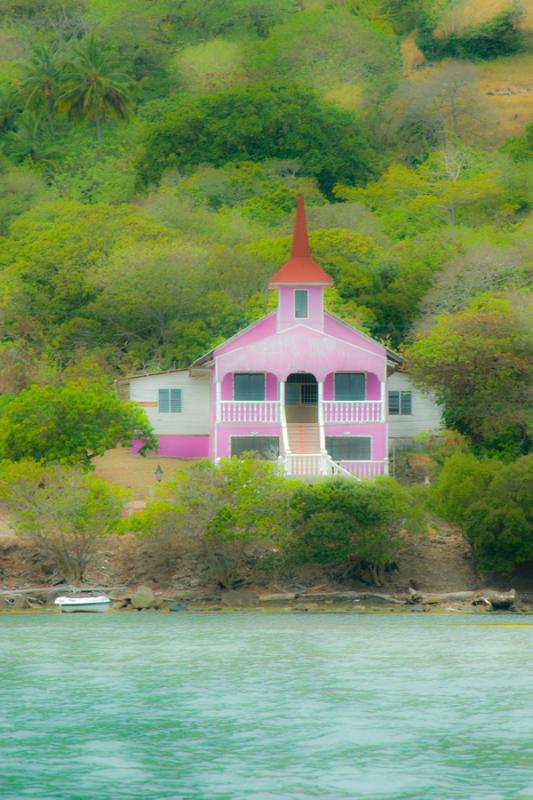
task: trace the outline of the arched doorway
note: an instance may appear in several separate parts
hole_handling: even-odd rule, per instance
[[[287,422],[317,422],[318,418],[318,384],[314,374],[302,372],[300,373],[291,373],[287,378],[285,386],[285,410]]]

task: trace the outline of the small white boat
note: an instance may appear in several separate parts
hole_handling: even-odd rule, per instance
[[[75,597],[62,596],[55,599],[54,603],[58,606],[62,612],[72,613],[75,612],[94,612],[99,613],[108,611],[111,601],[109,597],[105,595],[88,595]]]

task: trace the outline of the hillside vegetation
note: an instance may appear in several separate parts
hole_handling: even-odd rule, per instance
[[[328,309],[395,348],[406,348],[420,332],[430,331],[438,315],[465,313],[496,300],[528,328],[531,273],[533,134],[529,114],[533,97],[532,10],[530,1],[406,0],[205,0],[3,0],[0,38],[0,391],[17,393],[31,386],[90,380],[102,382],[129,371],[184,365],[273,307],[267,281],[288,253],[291,222],[297,194],[305,193],[315,256],[336,281],[327,298]]]

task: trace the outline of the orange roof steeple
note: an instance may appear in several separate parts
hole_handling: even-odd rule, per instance
[[[329,286],[333,285],[333,280],[312,258],[309,243],[303,195],[299,195],[295,219],[290,259],[284,264],[272,278],[269,285],[273,287],[283,285],[318,285]]]

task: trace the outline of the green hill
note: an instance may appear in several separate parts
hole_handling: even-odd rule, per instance
[[[0,38],[0,391],[17,391],[32,383],[61,382],[65,376],[115,374],[133,369],[185,364],[266,311],[271,301],[266,282],[286,253],[295,198],[303,191],[308,204],[316,256],[337,280],[327,299],[331,310],[397,348],[410,341],[418,329],[428,330],[436,313],[465,309],[480,293],[525,293],[531,284],[532,89],[532,3],[433,0],[214,0],[126,0],[3,0]]]

